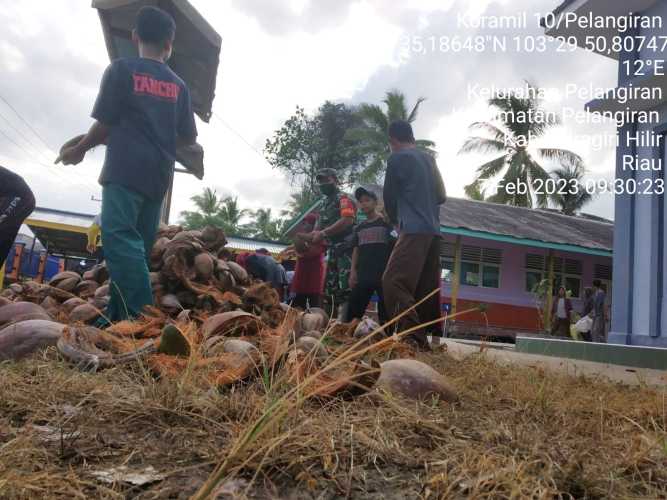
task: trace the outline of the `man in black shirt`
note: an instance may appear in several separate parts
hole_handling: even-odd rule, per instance
[[[35,208],[35,199],[32,192],[22,177],[3,167],[0,167],[0,269],[4,265],[13,244],[23,222]]]
[[[372,192],[360,187],[355,192],[355,197],[367,219],[355,228],[353,236],[353,246],[352,265],[349,282],[352,289],[349,302],[347,321],[351,321],[354,318],[362,318],[374,292],[379,296],[378,315],[381,325],[388,320],[384,303],[384,296],[382,290],[382,279],[394,242],[393,229],[381,216],[377,211],[377,196]]]
[[[57,160],[67,164],[79,164],[88,150],[102,143],[107,144],[105,161],[99,181],[103,188],[101,223],[106,260],[112,282],[111,297],[106,316],[115,321],[139,315],[144,307],[153,303],[147,263],[159,223],[162,202],[172,178],[177,147],[194,144],[197,134],[189,91],[185,83],[165,64],[171,55],[175,31],[175,22],[167,12],[155,7],[143,7],[138,13],[133,39],[138,45],[139,57],[115,60],[106,70],[92,115],[96,121],[86,135],[73,146],[63,147]]]

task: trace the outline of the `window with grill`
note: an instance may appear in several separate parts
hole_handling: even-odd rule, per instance
[[[491,288],[499,288],[500,282],[500,266],[502,262],[502,249],[485,248],[467,245],[462,245],[461,252],[460,284],[468,286],[479,286]],[[454,243],[444,242],[441,246],[441,278],[445,283],[449,283],[453,282],[455,248]]]
[[[612,280],[612,265],[596,264],[594,270],[594,279],[607,280]]]
[[[555,257],[553,261],[554,280],[552,293],[556,295],[560,287],[564,286],[572,298],[579,298],[581,294],[583,266],[582,261],[574,259]],[[549,260],[547,256],[538,254],[526,254],[525,267],[526,274],[525,285],[525,290],[529,292],[535,292],[536,288],[543,280],[548,279],[549,264]]]

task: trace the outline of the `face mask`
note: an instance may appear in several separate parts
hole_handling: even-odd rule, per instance
[[[336,192],[336,188],[335,184],[331,183],[327,183],[325,184],[320,184],[319,187],[320,191],[326,196],[330,196],[332,195]]]

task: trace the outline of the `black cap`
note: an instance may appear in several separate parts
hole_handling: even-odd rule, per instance
[[[373,192],[364,188],[365,187],[358,187],[355,191],[354,195],[357,200],[359,201],[362,196],[367,196],[377,201],[377,195]]]
[[[337,181],[338,177],[336,170],[332,168],[323,168],[318,171],[316,175],[316,179],[319,181],[321,178],[326,177],[334,177]]]

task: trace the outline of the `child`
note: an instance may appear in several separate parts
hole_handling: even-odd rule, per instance
[[[378,308],[379,323],[384,324],[388,319],[384,303],[384,297],[382,289],[382,279],[395,239],[392,228],[381,216],[377,210],[377,195],[363,188],[358,188],[355,192],[355,197],[367,219],[355,228],[353,238],[354,246],[350,279],[351,292],[347,317],[347,321],[357,318],[362,318],[374,291],[379,297]]]
[[[175,22],[169,14],[157,7],[143,7],[138,13],[132,39],[138,44],[139,58],[116,59],[106,70],[92,114],[95,122],[85,136],[72,146],[66,145],[56,161],[67,165],[80,163],[88,150],[102,143],[107,143],[106,157],[99,181],[103,187],[101,224],[106,260],[112,283],[111,297],[106,315],[112,322],[138,316],[145,306],[153,303],[147,260],[153,245],[160,217],[162,201],[171,181],[177,147],[194,144],[197,134],[189,91],[186,85],[165,63],[171,55],[175,32]]]

